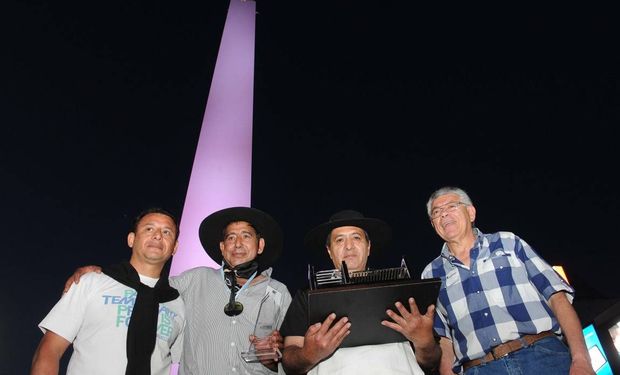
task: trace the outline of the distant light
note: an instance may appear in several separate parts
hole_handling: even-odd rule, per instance
[[[552,266],[553,269],[569,284],[571,283],[569,282],[565,272],[562,266]]]

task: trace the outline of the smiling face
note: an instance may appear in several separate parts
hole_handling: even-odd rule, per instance
[[[431,203],[431,212],[435,214],[431,221],[433,227],[438,235],[447,242],[452,242],[459,241],[465,238],[471,238],[473,234],[472,224],[475,219],[476,211],[474,206],[460,203],[458,194],[450,193],[438,197]]]
[[[330,234],[329,243],[327,246],[327,250],[335,268],[340,269],[342,260],[346,262],[347,267],[350,272],[355,271],[361,271],[366,269],[366,265],[370,250],[371,245],[364,230],[358,227],[350,226],[334,228]]]
[[[252,227],[250,223],[243,221],[229,223],[224,232],[224,239],[220,243],[220,249],[223,257],[230,266],[234,267],[238,265],[252,260],[262,253],[265,245],[264,239],[258,237],[256,230]]]
[[[138,270],[143,266],[149,265],[162,266],[176,252],[178,244],[177,240],[176,225],[172,218],[166,215],[158,213],[150,213],[141,218],[135,228],[134,232],[129,233],[127,240],[129,245],[132,249],[131,264]]]

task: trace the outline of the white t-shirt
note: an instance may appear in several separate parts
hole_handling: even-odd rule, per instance
[[[383,374],[395,375],[406,374],[423,375],[424,373],[418,364],[410,344],[406,342],[391,343],[378,345],[369,345],[345,348],[340,348],[329,358],[320,363],[307,373],[310,375],[332,375],[337,374],[342,375],[346,374],[357,375],[379,375]]]
[[[54,307],[39,325],[43,332],[49,330],[73,343],[73,353],[68,365],[67,375],[124,375],[127,363],[126,350],[126,339],[128,326],[136,296],[135,290],[118,282],[105,274],[89,273],[81,277],[79,284],[73,285]],[[181,354],[185,321],[185,307],[180,297],[172,301],[161,304],[158,317],[156,346],[151,359],[151,373],[155,375],[169,375],[171,362],[178,362]],[[141,282],[152,287],[158,280],[140,275]]]

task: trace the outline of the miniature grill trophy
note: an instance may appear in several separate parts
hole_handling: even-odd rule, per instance
[[[267,292],[261,301],[253,333],[254,339],[252,340],[248,351],[242,352],[241,356],[245,362],[250,363],[260,362],[264,360],[274,360],[279,359],[283,356],[277,347],[273,347],[270,338],[271,333],[278,328],[279,324],[280,310],[281,306],[280,301],[277,300],[280,296],[278,292],[269,288]]]

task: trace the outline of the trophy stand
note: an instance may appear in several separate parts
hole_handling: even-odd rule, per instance
[[[254,338],[251,342],[248,351],[241,352],[241,356],[246,363],[253,363],[271,360],[279,360],[282,356],[280,350],[270,342],[270,337],[272,332],[278,328],[278,319],[280,315],[280,305],[274,298],[275,291],[266,293],[261,301],[253,333]]]

